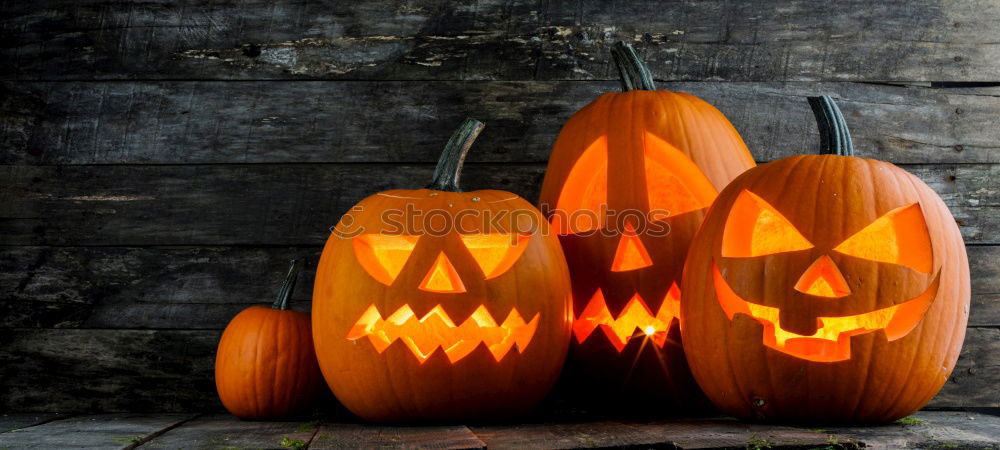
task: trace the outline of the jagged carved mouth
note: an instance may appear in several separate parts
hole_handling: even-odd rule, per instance
[[[574,322],[573,331],[578,343],[582,343],[597,329],[601,329],[618,352],[622,351],[630,339],[639,336],[647,336],[658,346],[662,348],[665,344],[671,322],[679,317],[680,293],[675,282],[669,290],[655,317],[637,292],[617,317],[613,317],[605,301],[602,290],[598,289],[578,318]]]
[[[716,295],[722,308],[731,321],[738,314],[745,314],[763,325],[763,343],[768,347],[799,358],[819,362],[836,362],[850,359],[850,337],[882,330],[889,342],[901,338],[913,330],[923,317],[936,296],[940,279],[939,273],[923,293],[903,303],[857,315],[833,317],[817,317],[817,329],[815,333],[807,336],[784,330],[780,325],[778,308],[764,306],[744,300],[735,293],[719,271],[717,264],[713,261],[713,278]]]
[[[377,351],[382,354],[396,339],[402,341],[422,365],[440,347],[451,363],[455,363],[469,355],[480,345],[484,345],[498,362],[504,358],[515,345],[520,353],[528,346],[536,331],[540,314],[536,314],[530,321],[526,322],[516,308],[512,309],[505,320],[499,325],[483,304],[460,325],[456,324],[439,304],[422,317],[417,317],[409,305],[403,305],[385,319],[373,304],[366,310],[347,334],[346,339],[356,340],[367,336]]]

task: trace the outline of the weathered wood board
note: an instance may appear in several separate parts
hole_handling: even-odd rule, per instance
[[[908,418],[906,422],[880,426],[824,427],[820,425],[796,426],[746,423],[723,417],[691,419],[617,421],[554,417],[525,424],[500,424],[393,426],[348,422],[325,416],[306,422],[242,421],[224,414],[198,416],[162,414],[112,414],[81,416],[0,434],[0,444],[7,448],[86,448],[217,449],[246,448],[276,449],[289,448],[426,448],[459,449],[500,448],[671,448],[694,449],[747,448],[848,448],[896,449],[901,448],[933,448],[994,449],[1000,446],[1000,416],[964,411],[922,411]]]
[[[66,415],[57,413],[12,413],[8,414],[0,414],[0,433],[38,425],[62,418],[66,418]]]
[[[470,162],[544,162],[564,120],[601,94],[620,90],[616,82],[304,82],[272,81],[236,82],[165,82],[0,83],[0,162],[11,164],[155,164],[355,162],[434,163],[452,130],[466,115],[484,121],[488,126],[468,157]],[[660,83],[661,88],[692,93],[713,104],[729,117],[760,162],[818,149],[818,133],[805,96],[823,94],[834,95],[848,120],[859,155],[897,163],[1000,163],[1000,88],[938,88],[847,83],[682,83]]]
[[[308,446],[316,432],[317,424],[308,422],[243,421],[227,414],[219,414],[198,417],[178,427],[164,433],[151,442],[145,447],[159,449],[187,449],[236,448],[240,449],[259,448],[271,449],[294,448],[298,444]]]
[[[614,79],[615,74],[606,57],[609,45],[620,40],[635,43],[655,74],[667,79],[708,80],[994,81],[1000,68],[1000,45],[987,30],[995,28],[1000,6],[992,1],[926,0],[873,4],[864,0],[829,2],[771,0],[755,2],[704,1],[606,2],[598,0],[575,2],[439,2],[421,0],[399,4],[383,2],[260,2],[157,0],[143,3],[65,0],[44,2],[7,2],[0,27],[7,45],[0,49],[0,57],[11,62],[0,75],[8,79],[246,79],[279,78],[454,80]]]
[[[79,416],[50,422],[35,426],[0,433],[0,448],[20,449],[87,448],[111,448],[128,449],[145,442],[166,430],[179,425],[193,417],[193,414],[162,414],[150,415],[128,414],[100,414]]]
[[[0,402],[7,411],[119,411],[158,412],[218,410],[222,407],[215,392],[214,375],[214,356],[221,331],[151,330],[132,330],[0,329],[0,374]]]
[[[321,245],[342,215],[364,197],[391,188],[425,186],[433,171],[433,165],[306,164],[284,165],[225,165],[0,166],[0,175],[9,184],[0,194],[0,234],[7,245],[105,245],[122,246],[145,245]],[[948,204],[969,244],[1000,244],[1000,194],[1000,165],[980,164],[904,166],[936,190]],[[462,182],[467,191],[490,187],[508,190],[529,199],[536,199],[545,168],[543,164],[510,164],[499,166],[467,165]]]
[[[486,449],[486,444],[466,426],[461,425],[417,426],[376,426],[354,423],[323,423],[308,448],[323,449],[366,448],[395,449],[423,448],[446,449]]]

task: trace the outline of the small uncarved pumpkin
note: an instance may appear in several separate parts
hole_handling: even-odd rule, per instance
[[[302,411],[310,405],[321,386],[321,379],[312,343],[310,317],[305,313],[288,310],[288,302],[302,262],[296,259],[292,265],[279,291],[278,298],[271,307],[253,306],[241,312],[227,325],[220,342],[216,358],[215,374],[218,393],[223,404],[232,414],[242,419],[263,419],[280,418]]]
[[[742,418],[784,421],[887,422],[908,415],[926,404],[948,379],[960,352],[968,316],[970,284],[966,251],[957,224],[942,200],[924,182],[891,163],[855,157],[843,116],[829,97],[809,98],[820,125],[823,148],[820,155],[795,155],[748,170],[721,192],[694,239],[684,272],[681,322],[685,351],[693,372],[702,389],[722,411]]]
[[[328,240],[318,267],[313,300],[313,326],[317,354],[324,376],[343,406],[365,419],[377,421],[463,420],[512,416],[526,411],[543,398],[557,378],[568,350],[571,323],[569,275],[561,249],[538,210],[516,194],[495,190],[461,192],[457,184],[463,160],[483,124],[470,119],[453,135],[441,157],[432,183],[427,189],[382,191],[363,200],[342,219]]]

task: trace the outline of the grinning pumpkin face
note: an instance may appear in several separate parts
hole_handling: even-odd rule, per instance
[[[683,261],[703,215],[721,188],[754,163],[740,136],[719,110],[691,94],[656,90],[648,79],[644,88],[604,94],[571,117],[561,131],[553,149],[539,200],[565,251],[573,283],[574,335],[573,359],[579,368],[571,374],[588,374],[587,391],[615,394],[623,390],[683,403],[698,395],[684,358],[678,329]],[[630,60],[634,66],[642,66],[637,59]]]
[[[932,245],[925,219],[919,202],[882,206],[874,211],[879,216],[870,223],[859,225],[863,220],[852,221],[847,239],[842,239],[843,228],[832,226],[813,226],[805,234],[795,225],[828,224],[839,222],[840,208],[832,206],[809,211],[808,217],[791,215],[800,210],[793,208],[788,218],[765,199],[746,188],[739,192],[729,211],[722,234],[720,258],[713,260],[712,281],[719,304],[730,320],[739,314],[754,319],[762,326],[762,343],[768,347],[794,357],[817,362],[835,362],[851,358],[851,337],[881,331],[889,342],[907,335],[922,319],[936,296],[940,280],[938,271],[934,270]],[[767,283],[747,282],[759,278],[747,275],[755,272],[769,274]],[[723,273],[741,274],[728,282]],[[789,200],[779,194],[772,201]],[[846,196],[830,194],[833,199]]]
[[[703,391],[722,412],[743,418],[788,421],[859,422],[885,423],[912,413],[930,401],[946,381],[959,356],[968,315],[970,290],[968,264],[964,245],[954,218],[942,200],[921,180],[893,164],[854,156],[843,117],[828,96],[809,99],[821,124],[824,154],[791,156],[750,169],[731,182],[717,197],[692,243],[685,266],[681,320],[686,355],[692,371]]]
[[[482,301],[490,296],[489,280],[501,277],[513,268],[531,243],[532,235],[509,230],[491,232],[451,233],[440,236],[429,234],[394,234],[366,233],[350,238],[356,263],[373,279],[385,287],[385,297],[388,305],[384,315],[374,303],[364,310],[346,336],[348,340],[368,339],[377,352],[382,353],[397,340],[406,346],[422,365],[439,348],[451,363],[460,361],[483,344],[498,362],[512,351],[521,352],[530,345],[539,321],[539,312],[525,318],[514,304],[505,315],[500,309],[495,312]],[[457,322],[452,316],[467,317],[464,321]],[[413,308],[423,309],[419,314]]]
[[[494,190],[460,192],[457,181],[462,159],[476,132],[477,122],[469,121],[452,137],[435,174],[435,183],[428,189],[383,191],[361,201],[340,222],[328,240],[317,271],[313,305],[313,336],[322,373],[342,404],[363,418],[378,421],[412,421],[507,417],[524,412],[540,401],[557,379],[569,345],[571,321],[569,275],[559,243],[536,208],[513,193]]]

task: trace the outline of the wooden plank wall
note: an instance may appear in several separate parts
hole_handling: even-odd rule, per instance
[[[932,407],[1000,407],[1000,110],[1000,4],[987,0],[919,0],[896,2],[790,0],[605,2],[601,1],[368,1],[285,2],[273,0],[19,1],[0,1],[0,240],[0,409],[30,411],[176,411],[218,408],[211,375],[215,344],[226,321],[245,306],[270,300],[288,259],[301,254],[316,258],[332,224],[358,199],[382,188],[423,186],[451,129],[466,115],[488,123],[468,162],[467,188],[500,187],[535,200],[550,146],[562,122],[600,93],[618,89],[608,47],[619,39],[634,44],[664,88],[691,92],[720,107],[742,134],[760,162],[814,149],[818,138],[804,96],[823,93],[833,95],[844,109],[860,154],[897,163],[926,181],[950,205],[969,247],[974,300],[967,340],[958,368]],[[300,309],[309,309],[309,281],[294,295]]]

